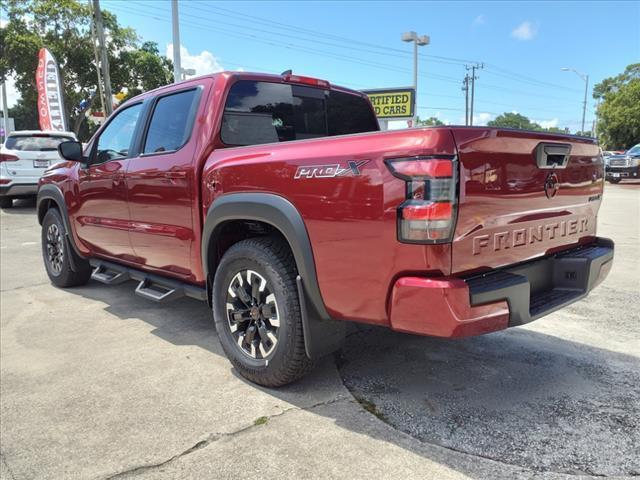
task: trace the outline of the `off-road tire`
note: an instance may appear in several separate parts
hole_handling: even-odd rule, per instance
[[[46,213],[43,219],[41,233],[42,253],[46,271],[51,282],[56,286],[65,288],[83,285],[89,281],[91,274],[91,268],[88,261],[79,257],[69,246],[69,242],[66,236],[66,230],[59,211],[55,208],[51,208]],[[53,261],[49,248],[56,248],[55,261]],[[73,262],[77,271],[74,271],[71,267],[70,255],[73,255]],[[53,243],[57,243],[54,247]]]
[[[13,205],[13,200],[11,197],[3,196],[1,197],[0,198],[0,208],[5,209],[11,208]]]
[[[244,240],[235,244],[224,254],[215,274],[212,292],[213,311],[216,329],[222,346],[229,360],[242,376],[257,384],[268,387],[279,387],[298,380],[312,368],[312,361],[306,356],[300,307],[296,283],[297,268],[291,252],[287,244],[275,237],[261,237]],[[227,302],[229,289],[238,274],[251,270],[267,281],[266,286],[275,297],[277,309],[279,313],[279,326],[277,330],[277,342],[274,350],[264,358],[253,358],[237,343],[237,339],[231,329]]]

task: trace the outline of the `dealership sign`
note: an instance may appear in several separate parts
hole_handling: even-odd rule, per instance
[[[375,110],[376,116],[381,119],[385,119],[410,118],[414,116],[415,92],[414,88],[396,88],[392,89],[367,90],[363,92],[368,96]]]
[[[39,50],[38,64],[36,74],[36,81],[38,96],[38,100],[37,104],[39,123],[41,130],[67,131],[63,102],[61,81],[57,65],[53,56],[45,47]]]

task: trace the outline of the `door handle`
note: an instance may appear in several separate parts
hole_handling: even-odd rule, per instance
[[[114,187],[118,187],[122,182],[123,184],[124,177],[124,173],[116,172],[118,173],[114,173],[112,177],[112,183]]]
[[[542,169],[552,169],[559,168],[561,169],[566,167],[570,158],[571,148],[571,144],[550,143],[540,142],[535,149],[535,154],[537,166]]]
[[[168,171],[164,173],[164,177],[170,179],[182,179],[186,178],[186,172],[178,171]]]

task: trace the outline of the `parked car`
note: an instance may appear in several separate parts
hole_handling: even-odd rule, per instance
[[[618,183],[623,180],[640,179],[640,144],[637,144],[625,153],[616,155],[612,155],[606,158],[605,162],[606,174],[606,180],[612,183]]]
[[[18,198],[24,198],[36,195],[38,181],[44,171],[54,163],[61,160],[57,148],[62,141],[76,140],[75,134],[71,132],[43,131],[28,131],[14,131],[9,133],[4,143],[0,148],[0,208],[11,208],[13,199]]]
[[[62,142],[58,148],[67,161],[49,168],[39,183],[37,214],[42,227],[42,251],[46,271],[53,285],[68,287],[87,283],[90,278],[108,285],[136,280],[135,294],[160,303],[184,296],[210,302],[220,343],[238,372],[255,383],[273,387],[290,383],[308,371],[314,360],[340,347],[348,320],[386,326],[397,331],[448,338],[478,335],[524,324],[581,299],[607,276],[612,263],[614,242],[596,236],[596,221],[605,179],[600,151],[595,139],[537,132],[481,127],[432,127],[380,132],[371,103],[364,94],[332,85],[326,81],[290,74],[282,76],[225,71],[160,88],[127,101],[103,125],[83,151],[79,142]]]

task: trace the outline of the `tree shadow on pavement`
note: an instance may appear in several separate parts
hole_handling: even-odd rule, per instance
[[[335,404],[321,405],[312,412],[329,418],[337,425],[353,432],[391,443],[468,475],[495,478],[513,478],[514,472],[554,472],[566,474],[619,475],[640,475],[640,426],[640,361],[636,357],[589,346],[527,329],[514,329],[480,337],[458,340],[445,340],[401,334],[383,328],[361,327],[350,334],[343,349],[335,358],[343,383],[365,409],[382,421],[366,422]],[[134,296],[132,282],[107,288],[92,282],[86,286],[68,291],[107,304],[106,311],[123,320],[137,318],[154,327],[152,334],[174,345],[195,345],[217,356],[225,356],[216,335],[210,310],[205,303],[183,298],[168,305],[155,304]],[[250,386],[306,410],[315,392],[318,375],[312,374],[296,384],[278,389]],[[336,379],[334,390],[344,392]],[[330,358],[323,368],[333,369]]]

